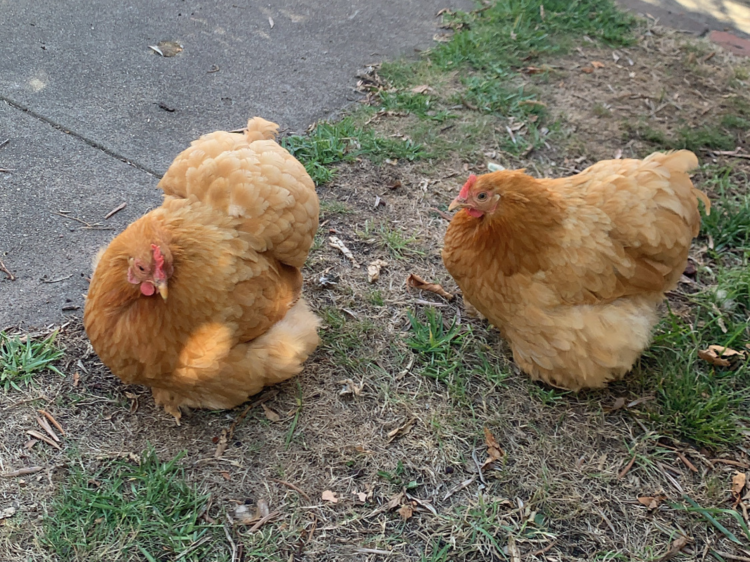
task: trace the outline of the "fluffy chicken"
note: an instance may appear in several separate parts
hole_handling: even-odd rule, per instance
[[[319,321],[301,297],[303,267],[318,226],[319,204],[313,182],[301,164],[274,140],[278,126],[261,118],[250,119],[244,135],[218,131],[201,137],[176,158],[159,184],[165,195],[163,204],[128,226],[99,254],[85,304],[84,325],[96,353],[123,382],[151,386],[155,401],[179,421],[182,407],[221,409],[237,406],[264,387],[298,375],[305,360],[320,342],[317,333]]]
[[[520,171],[498,171],[478,177],[471,175],[449,208],[460,208],[448,227],[442,256],[445,265],[468,301],[493,323],[510,343],[516,364],[534,379],[567,389],[596,388],[623,377],[648,345],[663,294],[675,287],[686,265],[689,248],[700,227],[699,200],[710,210],[707,195],[695,188],[686,172],[698,166],[696,155],[684,150],[666,154],[657,152],[642,160],[629,159],[602,161],[574,176],[558,179],[536,179]]]

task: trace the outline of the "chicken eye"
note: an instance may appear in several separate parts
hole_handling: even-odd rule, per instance
[[[480,201],[483,201],[487,199],[487,194],[486,192],[482,192],[477,195],[477,199]]]
[[[145,272],[145,268],[143,266],[139,265],[137,265],[138,268],[140,272]]]

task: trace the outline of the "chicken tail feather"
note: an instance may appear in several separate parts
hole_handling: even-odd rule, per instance
[[[250,142],[261,140],[274,140],[278,132],[279,125],[259,117],[254,117],[249,119],[245,133],[246,138]]]

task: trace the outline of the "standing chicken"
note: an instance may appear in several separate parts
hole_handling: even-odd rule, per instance
[[[465,298],[498,327],[511,346],[516,363],[534,379],[567,389],[604,386],[609,381],[622,378],[649,344],[651,331],[657,320],[657,307],[666,292],[674,288],[685,268],[690,244],[700,229],[699,198],[709,211],[708,197],[693,186],[686,172],[699,164],[694,154],[684,150],[667,154],[655,153],[643,160],[605,160],[570,178],[537,180],[520,171],[502,171],[470,177],[449,209],[461,208],[448,226],[442,255],[445,266],[461,288]]]
[[[150,385],[156,402],[179,421],[182,407],[221,409],[234,407],[264,387],[293,377],[319,342],[317,331],[319,321],[301,297],[302,279],[300,269],[305,262],[318,225],[319,204],[314,185],[303,166],[274,140],[278,126],[259,118],[250,119],[245,134],[217,132],[203,136],[177,157],[159,184],[165,194],[163,205],[132,223],[99,254],[85,304],[84,324],[93,346],[104,363],[126,383]]]

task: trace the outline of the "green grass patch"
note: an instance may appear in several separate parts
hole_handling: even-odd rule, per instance
[[[18,336],[12,337],[0,331],[0,387],[6,392],[11,389],[20,390],[20,385],[27,385],[31,382],[33,375],[44,370],[50,370],[62,376],[61,372],[52,364],[63,356],[63,351],[58,348],[55,343],[57,332],[40,341],[36,341],[27,336],[24,341]]]
[[[223,532],[220,525],[209,525],[199,520],[208,499],[185,481],[183,469],[178,464],[184,453],[167,462],[161,462],[152,448],[144,452],[138,465],[122,459],[106,462],[94,472],[86,472],[74,464],[69,475],[51,504],[50,514],[45,517],[42,543],[61,560],[83,559],[113,562],[123,560],[147,560],[224,561],[230,558],[223,541]]]
[[[485,343],[475,336],[469,326],[459,326],[454,321],[449,324],[445,321],[441,313],[432,308],[427,308],[421,317],[408,312],[411,331],[405,341],[406,345],[416,353],[419,363],[419,372],[423,375],[446,384],[453,395],[459,398],[465,396],[471,375],[476,375],[480,381],[501,386],[509,374],[498,367],[499,359]]]
[[[336,122],[319,122],[309,134],[289,136],[282,139],[281,144],[285,148],[303,164],[316,185],[327,183],[334,177],[334,172],[329,166],[342,162],[350,161],[360,156],[368,156],[377,161],[388,158],[412,161],[426,156],[423,147],[410,140],[378,137],[372,130],[358,126],[354,118],[350,116]]]
[[[653,128],[643,123],[636,125],[625,123],[624,127],[630,137],[634,137],[658,146],[663,149],[675,150],[680,149],[685,149],[697,152],[705,148],[719,150],[731,150],[735,148],[735,139],[722,128],[714,125],[693,128],[685,126],[677,129],[673,135],[668,135],[662,131]]]

